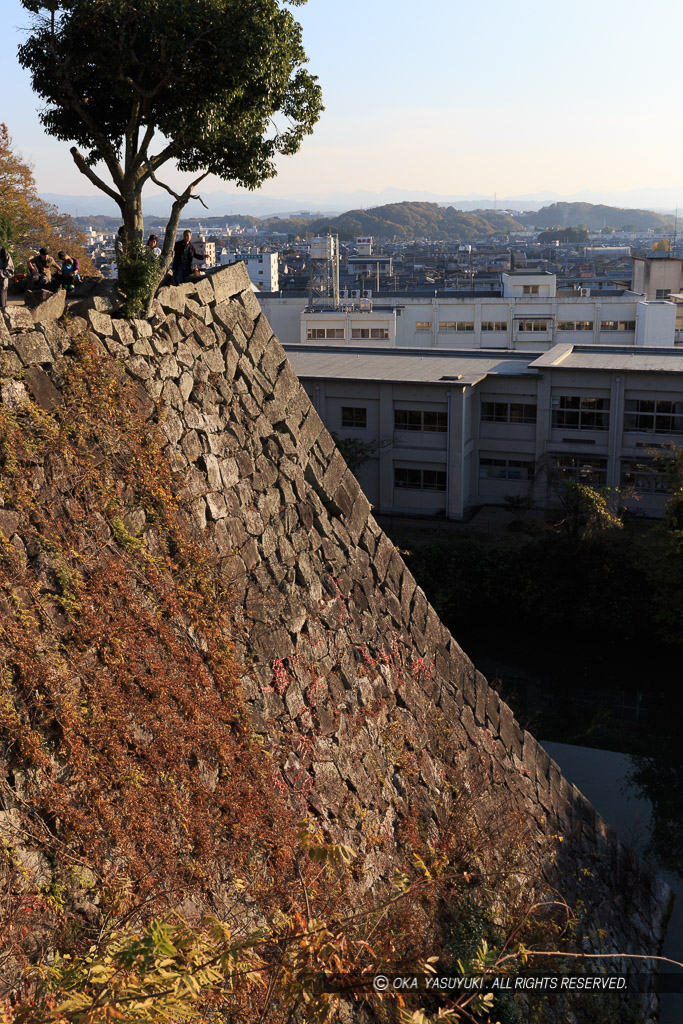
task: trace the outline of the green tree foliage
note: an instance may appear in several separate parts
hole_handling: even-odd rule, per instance
[[[322,110],[320,89],[314,76],[306,71],[300,26],[278,0],[204,0],[200,3],[169,0],[22,0],[23,6],[34,14],[32,32],[19,50],[19,62],[31,72],[33,88],[45,105],[40,117],[49,135],[78,144],[71,151],[78,170],[119,205],[128,238],[141,237],[143,228],[141,200],[143,187],[151,180],[165,188],[174,199],[162,254],[162,266],[170,253],[180,215],[199,183],[210,173],[252,189],[276,174],[275,156],[295,154],[305,135],[311,132]],[[177,193],[157,177],[168,163],[195,176],[182,193]],[[100,175],[99,164],[107,170],[111,185]]]
[[[605,489],[599,490],[579,482],[567,482],[559,495],[564,515],[558,526],[566,530],[574,541],[592,539],[607,531],[623,528],[623,510],[619,506],[619,493]]]
[[[553,241],[559,241],[565,243],[583,242],[589,239],[589,232],[585,225],[567,228],[555,227],[540,233],[537,238],[538,242],[545,243]]]

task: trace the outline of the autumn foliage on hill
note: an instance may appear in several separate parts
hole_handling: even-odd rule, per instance
[[[31,166],[15,151],[7,126],[0,122],[0,245],[4,245],[11,253],[17,272],[25,272],[27,260],[42,246],[46,247],[55,258],[58,251],[64,249],[80,259],[81,273],[93,274],[94,268],[85,248],[85,239],[71,218],[44,202],[38,197]]]

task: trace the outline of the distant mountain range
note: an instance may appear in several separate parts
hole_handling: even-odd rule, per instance
[[[332,215],[351,210],[372,208],[406,202],[427,202],[468,211],[484,209],[500,211],[535,211],[552,203],[573,203],[608,204],[619,208],[646,209],[673,214],[679,200],[683,212],[683,193],[679,197],[673,189],[644,189],[621,193],[605,193],[585,191],[571,196],[562,196],[553,192],[543,192],[502,198],[477,194],[459,195],[438,194],[425,191],[389,188],[379,192],[360,190],[346,193],[334,192],[280,196],[258,192],[218,190],[201,194],[208,208],[206,211],[196,203],[191,204],[197,215],[201,212],[208,216],[224,216],[230,214],[248,214],[262,218],[278,215],[311,214]],[[117,216],[117,206],[103,194],[75,195],[45,193],[40,197],[59,208],[62,212],[77,216],[92,216],[98,214]],[[165,193],[146,195],[143,206],[147,216],[168,216],[171,198]]]
[[[369,209],[355,209],[339,215],[256,218],[247,214],[227,214],[220,217],[203,216],[195,207],[189,208],[182,223],[196,227],[198,219],[203,229],[211,235],[223,236],[238,223],[243,227],[251,225],[267,233],[278,233],[284,236],[303,236],[307,234],[338,234],[342,241],[352,241],[358,236],[372,236],[379,240],[446,239],[457,241],[485,239],[495,235],[507,235],[527,229],[539,230],[555,227],[585,227],[593,231],[609,227],[617,230],[669,232],[674,230],[674,216],[638,209],[629,209],[584,203],[555,203],[536,211],[515,213],[486,209],[464,211],[453,207],[422,201],[387,204]],[[91,226],[100,230],[115,230],[120,219],[99,214],[76,217],[79,227]],[[153,216],[148,212],[146,216],[146,230],[163,230],[166,219]]]

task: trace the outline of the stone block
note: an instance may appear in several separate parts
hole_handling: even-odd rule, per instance
[[[264,350],[259,364],[261,371],[271,384],[274,384],[278,376],[281,367],[286,359],[286,355],[280,346],[268,344]]]
[[[44,292],[35,293],[27,292],[26,297],[27,305],[33,306],[32,311],[34,324],[40,324],[58,319],[63,315],[65,307],[66,292],[60,288],[56,293]],[[29,296],[34,296],[38,294],[41,298],[37,305],[29,301]]]
[[[172,286],[167,286],[159,289],[157,293],[156,298],[164,311],[176,312],[181,313],[185,310],[187,296],[183,292],[180,287]]]
[[[65,329],[52,320],[41,324],[41,330],[52,352],[58,354],[62,354],[68,350],[71,344],[69,336]]]
[[[152,326],[148,321],[141,319],[134,319],[130,321],[131,328],[138,337],[142,337],[151,338],[153,334]]]
[[[109,313],[113,312],[118,304],[113,294],[95,294],[69,303],[69,311],[84,317],[88,310],[92,310]]]
[[[30,333],[13,336],[12,341],[14,349],[24,365],[43,364],[51,364],[54,358],[43,334],[37,331],[31,331]]]
[[[135,340],[131,348],[134,354],[150,358],[152,358],[155,354],[153,349],[145,337]],[[119,346],[125,350],[126,350],[124,346]]]
[[[25,386],[21,381],[10,379],[0,381],[0,396],[3,406],[10,412],[16,411],[26,404],[29,400],[29,396]],[[14,356],[19,364],[19,370],[23,370],[23,367],[14,353],[8,353]]]
[[[136,343],[136,338],[130,325],[126,320],[120,319],[111,320],[113,335],[123,346],[132,346]],[[142,321],[133,321],[137,324],[142,324],[149,329],[149,333],[137,331],[138,338],[142,340],[152,335],[151,326]],[[152,350],[147,342],[148,353],[152,355]],[[140,352],[137,354],[148,354]]]
[[[217,346],[203,351],[200,357],[200,361],[204,365],[213,373],[223,373],[225,369],[225,361],[223,356]]]
[[[238,300],[243,307],[250,320],[255,321],[261,315],[262,311],[251,285],[251,284],[242,291],[238,297]]]
[[[126,367],[129,373],[137,379],[145,381],[153,377],[153,370],[148,361],[143,356],[134,355],[127,360]]]
[[[255,365],[259,364],[267,347],[269,347],[273,338],[273,332],[264,314],[261,312],[259,306],[259,313],[255,320],[254,325],[249,341],[248,351]],[[274,347],[279,350],[280,346],[277,343]]]
[[[101,336],[111,336],[113,332],[112,320],[109,314],[90,309],[85,313],[85,319],[94,331]]]
[[[223,268],[208,275],[207,279],[211,283],[214,293],[216,304],[221,303],[247,288],[250,288],[250,280],[244,263],[238,263]]]
[[[191,321],[194,336],[198,343],[205,348],[212,348],[216,346],[216,337],[212,329],[204,324],[198,317],[193,317]]]
[[[24,379],[35,402],[46,412],[50,412],[61,403],[61,396],[59,392],[54,386],[46,373],[38,366],[29,366],[25,372]]]
[[[196,283],[195,293],[198,301],[201,306],[206,306],[215,300],[215,294],[214,289],[209,278],[201,278]]]
[[[5,323],[11,332],[22,330],[32,330],[34,326],[32,311],[25,307],[9,305],[5,308],[3,312]]]
[[[162,379],[171,378],[176,378],[180,377],[181,372],[177,361],[171,354],[166,354],[159,360],[159,373]]]

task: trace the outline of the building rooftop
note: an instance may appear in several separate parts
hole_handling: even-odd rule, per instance
[[[530,368],[541,370],[552,368],[633,372],[683,373],[683,351],[670,348],[580,345],[562,344],[555,346],[528,364]]]
[[[300,378],[329,378],[348,381],[372,381],[376,382],[436,384],[453,383],[463,386],[472,386],[489,375],[522,376],[537,376],[537,372],[529,369],[529,363],[534,357],[533,353],[500,352],[493,350],[426,351],[421,349],[390,349],[359,347],[332,348],[307,344],[283,346],[294,370]]]

